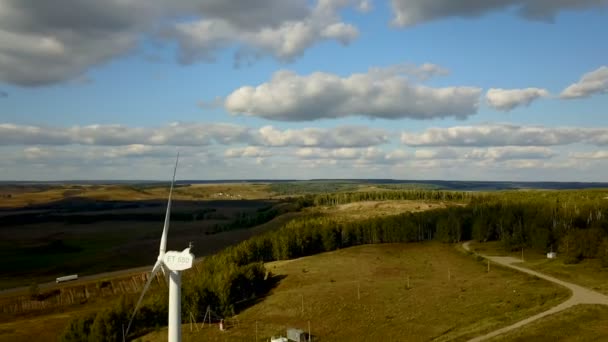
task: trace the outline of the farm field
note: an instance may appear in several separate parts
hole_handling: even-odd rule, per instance
[[[518,330],[493,338],[488,342],[513,342],[536,341],[540,342],[559,341],[577,342],[598,341],[605,341],[608,334],[608,307],[600,305],[578,305],[567,310],[550,316],[533,323]]]
[[[33,282],[39,283],[53,281],[57,276],[75,273],[85,275],[137,267],[149,264],[157,254],[159,237],[162,231],[162,222],[137,222],[119,221],[113,222],[104,221],[87,224],[41,223],[0,229],[0,255],[7,263],[0,277],[0,289],[29,285]],[[279,227],[291,215],[284,218],[277,217],[266,224],[259,225],[254,228],[229,230],[216,233],[211,230],[218,221],[172,222],[168,248],[181,250],[193,241],[195,254],[200,257],[214,253],[227,246],[244,240],[254,235]],[[256,212],[250,208],[246,210]]]
[[[0,208],[15,208],[38,205],[73,197],[84,198],[106,201],[111,200],[136,201],[166,199],[168,191],[168,182],[156,182],[148,184],[101,184],[97,185],[57,184],[30,184],[0,185]],[[266,199],[271,197],[275,194],[269,190],[269,184],[243,183],[235,183],[217,184],[183,184],[176,187],[174,194],[174,200],[203,200],[242,199]]]
[[[183,325],[184,341],[250,341],[255,339],[256,320],[260,339],[285,333],[287,327],[306,329],[310,320],[312,334],[316,341],[340,340],[351,341],[381,340],[442,341],[463,341],[544,310],[566,299],[569,295],[568,291],[542,280],[513,271],[496,267],[486,274],[486,265],[457,250],[454,246],[431,242],[423,243],[364,245],[292,260],[267,263],[266,267],[274,273],[284,277],[276,288],[260,302],[238,314],[238,327],[235,320],[227,321],[232,327],[226,332],[220,332],[216,326],[191,333],[189,324]],[[166,328],[143,337],[139,341],[161,341],[166,339]]]
[[[52,281],[59,276],[76,273],[86,275],[125,269],[147,265],[156,255],[166,207],[167,185],[151,186],[115,185],[78,185],[0,186],[0,257],[5,265],[0,275],[0,290]],[[169,248],[181,250],[193,242],[198,257],[214,253],[226,246],[239,242],[261,232],[278,227],[285,219],[276,220],[276,224],[270,223],[282,214],[293,212],[293,206],[279,199],[267,199],[266,186],[257,184],[196,184],[191,187],[181,186],[175,189],[169,244]],[[265,223],[269,223],[257,229],[252,228]]]

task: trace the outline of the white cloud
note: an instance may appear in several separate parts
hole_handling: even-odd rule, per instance
[[[554,157],[557,154],[550,149],[545,147],[531,146],[499,146],[501,147],[478,148],[471,149],[457,148],[420,149],[415,150],[415,158],[418,160],[440,160],[444,159],[465,160],[470,160],[494,162],[517,159],[546,159]]]
[[[396,149],[386,154],[386,159],[390,161],[396,161],[396,162],[404,160],[410,158],[410,153],[407,151],[399,149]]]
[[[259,144],[267,146],[273,146],[277,147],[284,146],[339,147],[362,147],[380,145],[389,142],[389,137],[387,131],[358,126],[346,126],[336,127],[332,129],[316,128],[292,129],[281,130],[277,129],[272,126],[266,126],[258,129]]]
[[[137,158],[164,158],[173,159],[177,153],[177,149],[166,146],[153,146],[136,144],[117,147],[109,146],[72,145],[66,146],[32,146],[24,148],[20,153],[13,154],[12,158],[20,163],[45,163],[51,165],[59,165],[64,163],[75,164],[87,164],[91,163],[104,164],[110,164],[119,159],[123,160]],[[192,150],[187,150],[188,154],[193,155]],[[1,147],[6,149],[6,146]]]
[[[225,107],[230,113],[262,117],[268,119],[287,121],[304,121],[328,118],[338,118],[352,116],[362,116],[373,118],[396,119],[400,118],[425,119],[452,117],[463,118],[476,113],[481,92],[480,88],[463,86],[436,88],[412,83],[406,76],[412,74],[417,78],[427,78],[431,76],[446,73],[446,69],[430,64],[425,64],[419,68],[414,68],[410,65],[396,66],[385,68],[371,68],[368,73],[351,75],[347,77],[321,72],[316,72],[305,77],[284,69],[275,73],[270,81],[256,86],[244,86],[231,93],[225,100]]]
[[[454,17],[469,18],[478,17],[490,12],[515,8],[518,10],[519,15],[527,19],[548,21],[553,19],[558,12],[568,10],[580,10],[597,7],[605,7],[608,3],[606,0],[583,0],[573,1],[535,0],[468,0],[464,1],[442,0],[392,0],[391,4],[394,12],[393,25],[404,27],[405,26],[411,26],[430,21]]]
[[[164,146],[154,146],[138,144],[125,145],[127,146],[105,148],[88,150],[94,154],[87,156],[92,159],[96,156],[102,156],[106,158],[123,158],[146,157],[166,157],[175,155],[178,151],[175,149],[167,148]]]
[[[28,159],[33,160],[47,157],[50,155],[48,151],[36,146],[32,147],[28,147],[23,150],[23,154],[27,160]]]
[[[495,161],[516,160],[539,159],[548,159],[556,156],[556,153],[547,147],[529,146],[502,146],[500,147],[492,147],[485,149],[474,149],[464,154],[464,159],[477,159]]]
[[[570,157],[577,159],[597,159],[595,160],[604,159],[608,159],[608,151],[595,151],[591,152],[575,152],[570,154]]]
[[[595,94],[608,92],[608,66],[602,66],[597,69],[583,75],[580,80],[564,89],[560,95],[561,98],[566,99],[584,98]]]
[[[461,157],[457,150],[451,149],[432,149],[434,150],[426,149],[417,149],[414,154],[416,159],[418,160],[441,159],[455,159]]]
[[[129,53],[138,52],[141,40],[162,38],[170,43],[178,42],[180,61],[184,63],[199,61],[211,61],[219,49],[235,46],[241,50],[251,49],[255,53],[268,54],[282,60],[291,60],[301,55],[306,49],[323,40],[335,40],[346,45],[358,36],[358,31],[355,27],[340,20],[339,11],[346,6],[356,6],[355,2],[319,0],[317,5],[312,5],[306,0],[262,0],[240,1],[208,0],[203,1],[189,0],[172,1],[168,0],[116,0],[98,1],[62,0],[60,5],[52,1],[22,0],[0,0],[0,81],[25,86],[36,86],[77,79],[93,67]],[[242,57],[243,51],[234,57]]]
[[[325,38],[337,40],[343,44],[346,45],[357,38],[359,33],[357,29],[354,26],[340,22],[324,27],[321,31],[320,35]]]
[[[60,128],[56,127],[29,126],[10,124],[0,124],[0,145],[20,144],[27,145],[68,145],[72,144],[117,146],[138,144],[147,145],[201,146],[210,144],[214,142],[225,144],[249,139],[250,131],[245,127],[236,125],[219,123],[209,124],[192,124],[174,123],[160,128],[131,127],[120,125],[97,125],[64,127]]]
[[[539,146],[564,145],[576,143],[584,143],[598,145],[608,145],[608,128],[547,127],[541,126],[523,126],[512,124],[483,124],[474,126],[457,126],[446,128],[430,128],[422,133],[402,133],[401,138],[402,143],[411,146]]]
[[[304,159],[326,159],[349,160],[357,159],[376,160],[384,160],[386,156],[382,150],[374,147],[367,148],[343,148],[331,149],[309,148],[301,148],[296,151],[295,155]]]
[[[538,88],[511,89],[490,88],[486,94],[486,99],[489,105],[500,111],[509,111],[519,106],[529,106],[531,102],[539,98],[549,96],[549,92],[547,90]]]
[[[549,159],[558,155],[548,147],[525,146],[504,146],[500,147],[478,148],[471,149],[461,148],[419,149],[414,152],[413,159],[407,151],[399,150],[395,150],[387,152],[382,149],[374,147],[364,148],[337,148],[333,149],[317,148],[301,148],[296,150],[294,155],[299,158],[308,160],[329,159],[338,162],[343,162],[365,164],[365,163],[388,164],[400,164],[404,162],[429,161],[445,161],[450,160],[450,163],[457,163],[474,162],[480,165],[491,163],[503,162],[509,160]]]
[[[241,26],[225,17],[205,17],[190,22],[176,23],[172,29],[165,32],[165,36],[178,41],[180,48],[179,61],[188,64],[199,60],[212,61],[218,49],[228,46],[237,46],[242,54],[250,50],[252,54],[269,54],[283,61],[290,61],[303,54],[306,49],[323,40],[334,40],[346,45],[358,37],[359,32],[353,25],[342,22],[337,14],[341,8],[351,4],[347,1],[336,2],[320,0],[314,8],[304,8],[300,10],[300,15],[294,18],[289,18],[269,24],[263,21],[256,21],[256,25]],[[275,8],[270,7],[261,10],[267,12],[266,17],[275,12]],[[234,11],[246,12],[247,8],[235,8]],[[282,1],[279,3],[289,3],[289,1]]]
[[[225,151],[224,156],[230,158],[241,158],[239,157],[257,158],[268,157],[272,155],[269,151],[260,148],[256,146],[248,146],[243,148],[230,148]]]
[[[417,150],[413,152],[402,149],[392,150],[388,147],[354,148],[285,147],[268,149],[248,146],[235,148],[211,145],[203,148],[195,146],[180,147],[180,168],[178,172],[178,179],[250,179],[262,174],[264,178],[308,179],[313,178],[361,178],[503,180],[602,180],[607,162],[608,153],[604,152],[580,150],[580,146],[573,146],[576,152],[559,155],[545,147],[505,147],[471,148],[460,147]],[[2,179],[40,180],[53,179],[168,179],[172,170],[176,149],[171,146],[110,146],[69,145],[65,146],[0,146]]]
[[[375,147],[370,147],[366,148],[303,148],[297,149],[293,155],[307,163],[311,163],[318,166],[320,162],[329,162],[343,168],[367,168],[375,169],[379,167],[387,167],[399,164],[407,160],[409,155],[406,151],[400,150],[395,150],[387,152],[383,149]]]
[[[271,126],[265,126],[258,129],[226,123],[173,123],[168,125],[154,128],[132,127],[121,125],[99,125],[64,127],[54,127],[32,126],[9,124],[0,124],[0,145],[83,145],[124,146],[129,145],[132,150],[143,149],[144,145],[163,146],[205,146],[213,144],[220,144],[224,145],[239,144],[280,147],[285,146],[338,147],[363,147],[380,145],[389,142],[389,134],[384,130],[365,127],[351,126],[342,126],[331,128],[278,129]]]
[[[369,0],[361,0],[357,6],[357,10],[363,13],[367,13],[373,10],[373,5],[371,1]]]
[[[545,167],[545,163],[539,160],[508,160],[505,164],[508,168],[513,169],[537,169]]]

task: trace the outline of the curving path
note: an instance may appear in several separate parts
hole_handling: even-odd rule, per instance
[[[544,317],[564,310],[579,304],[595,304],[608,305],[608,296],[595,291],[590,290],[581,286],[564,281],[558,279],[529,269],[514,265],[512,264],[522,262],[519,259],[511,257],[489,256],[477,254],[493,262],[552,282],[567,288],[572,292],[572,296],[564,302],[550,309],[520,321],[514,324],[494,331],[485,335],[471,339],[469,342],[476,342],[488,339],[518,328]],[[465,250],[470,251],[470,240],[462,245]]]

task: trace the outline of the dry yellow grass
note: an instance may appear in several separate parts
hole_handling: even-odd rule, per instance
[[[409,200],[397,200],[393,201],[369,201],[357,202],[334,206],[323,206],[310,208],[308,211],[314,213],[319,213],[333,217],[339,220],[350,221],[365,219],[373,217],[395,215],[407,212],[416,212],[447,207],[446,204],[441,202],[432,202]]]
[[[0,342],[31,341],[56,341],[58,336],[58,332],[62,332],[68,322],[79,315],[85,314],[87,311],[75,311],[75,312],[51,314],[42,317],[28,318],[16,321],[0,323]]]
[[[298,259],[266,264],[272,273],[286,276],[269,296],[238,315],[239,324],[222,333],[215,326],[191,333],[189,324],[183,325],[184,341],[254,341],[257,320],[259,341],[263,341],[272,335],[284,334],[287,327],[306,329],[309,321],[315,341],[339,340],[344,341],[439,341],[464,340],[509,324],[550,307],[568,297],[568,292],[550,283],[509,270],[496,267],[487,274],[485,265],[458,251],[452,246],[435,243],[365,245]],[[143,341],[166,341],[166,328],[140,339]],[[406,287],[409,276],[410,288]],[[302,297],[305,305],[302,311]]]
[[[73,196],[103,200],[139,200],[166,199],[168,192],[168,184],[158,184],[158,185],[140,188],[129,185],[58,185],[45,188],[25,188],[20,190],[6,191],[5,195],[10,193],[10,197],[0,197],[0,208],[14,208],[51,202],[61,200],[67,197]],[[176,188],[174,198],[178,200],[216,200],[261,199],[269,198],[274,195],[269,189],[269,184],[239,183],[228,183],[224,184],[197,184]]]
[[[274,193],[269,190],[269,184],[233,183],[226,183],[224,184],[194,184],[187,188],[181,188],[187,191],[202,195],[209,199],[263,199],[273,197]]]
[[[599,305],[578,305],[567,310],[547,317],[508,334],[502,335],[490,340],[494,342],[519,342],[532,341],[539,342],[562,341],[575,342],[606,341],[608,334],[608,307]]]

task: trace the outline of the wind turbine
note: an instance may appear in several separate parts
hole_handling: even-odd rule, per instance
[[[169,195],[164,225],[159,248],[159,254],[137,303],[131,317],[124,335],[127,336],[131,325],[144,296],[156,274],[160,269],[168,279],[169,284],[168,327],[168,342],[181,342],[181,271],[191,268],[194,260],[194,256],[190,251],[189,247],[180,252],[174,251],[166,251],[167,236],[168,232],[170,219],[171,201],[175,178],[179,157],[179,152],[176,159],[174,172]]]

